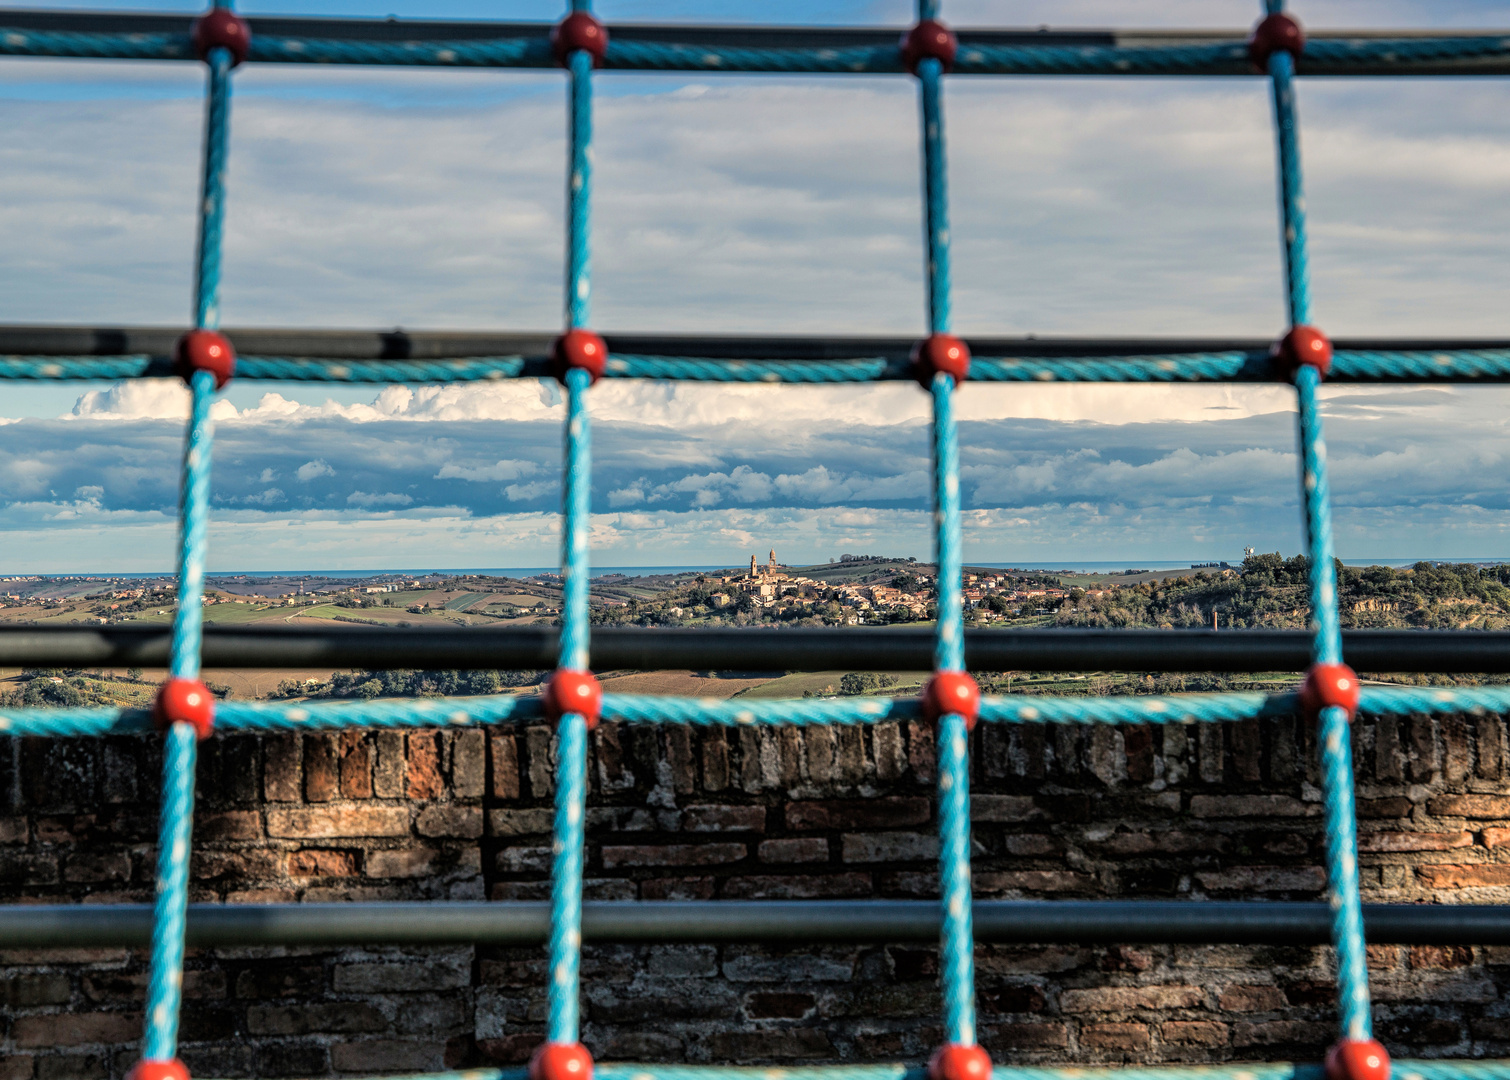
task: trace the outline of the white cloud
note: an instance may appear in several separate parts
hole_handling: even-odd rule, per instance
[[[407,506],[413,503],[413,497],[404,493],[383,493],[375,494],[359,491],[355,491],[348,495],[346,501],[350,505],[366,508],[383,507],[396,507]]]
[[[298,467],[295,474],[301,482],[307,483],[317,478],[335,475],[335,470],[322,459],[315,459],[307,462]]]
[[[510,484],[504,490],[507,498],[512,502],[526,502],[540,497],[555,489],[557,485],[554,480],[543,480],[524,484]]]
[[[472,481],[499,481],[514,480],[533,475],[539,471],[539,466],[535,462],[519,460],[500,460],[490,466],[471,467],[448,463],[435,474],[436,479],[460,479]]]

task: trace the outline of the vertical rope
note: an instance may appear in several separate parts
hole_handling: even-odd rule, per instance
[[[590,319],[591,284],[590,275],[590,227],[592,107],[592,54],[579,49],[570,55],[570,148],[571,158],[568,192],[567,320],[568,328],[586,327]],[[586,0],[574,0],[574,10],[588,11]]]
[[[975,1042],[975,1016],[971,868],[970,864],[969,763],[968,740],[964,718],[957,714],[948,714],[939,720],[937,740],[939,817],[941,842],[940,875],[943,916],[941,939],[941,979],[944,1003],[945,1038],[947,1042],[971,1047]]]
[[[590,373],[581,369],[570,369],[566,376],[568,412],[565,439],[565,466],[563,482],[563,526],[562,549],[563,577],[563,622],[559,645],[559,667],[583,671],[588,667],[590,631],[588,597],[589,575],[589,536],[591,477],[591,427],[586,398],[591,381]]]
[[[177,595],[171,644],[171,676],[178,678],[198,678],[202,629],[202,597],[207,545],[213,427],[210,411],[215,391],[215,376],[206,370],[194,373],[191,385],[191,415],[186,437],[182,472]]]
[[[582,884],[583,862],[587,729],[584,717],[579,714],[565,714],[559,724],[554,852],[552,875],[552,917],[549,950],[550,976],[548,990],[547,1040],[554,1043],[575,1044],[579,1037],[579,1002]]]
[[[195,290],[195,318],[198,328],[217,329],[220,323],[219,300],[225,183],[231,90],[230,73],[234,61],[228,49],[218,47],[210,50],[207,60],[208,84],[201,192],[201,218],[196,263]]]
[[[918,63],[917,76],[920,84],[923,135],[925,226],[928,280],[928,313],[930,331],[937,333],[949,332],[951,320],[950,246],[945,152],[941,94],[942,70],[938,60],[926,59]]]
[[[184,939],[198,734],[189,723],[175,723],[167,734],[163,770],[155,905],[143,1059],[151,1061],[167,1061],[176,1057],[181,999]]]
[[[1277,51],[1270,58],[1268,66],[1271,80],[1278,150],[1278,166],[1284,248],[1285,252],[1288,312],[1291,325],[1307,324],[1310,320],[1309,273],[1306,243],[1306,221],[1293,81],[1294,59],[1288,52]]]
[[[1313,642],[1313,660],[1318,663],[1341,663],[1342,655],[1326,453],[1318,396],[1320,376],[1314,367],[1302,364],[1295,377],[1298,403],[1298,437],[1301,449],[1303,494],[1308,543]]]
[[[934,374],[931,390],[933,399],[933,480],[935,543],[937,562],[937,611],[934,664],[937,671],[963,671],[962,568],[957,436],[952,407],[953,377],[943,373]]]
[[[918,0],[917,8],[919,21],[938,18],[940,5],[939,0]]]
[[[1371,1038],[1371,1013],[1356,852],[1356,819],[1349,723],[1345,709],[1328,707],[1319,716],[1327,840],[1327,862],[1334,949],[1337,953],[1339,1022],[1344,1039]],[[1321,376],[1313,366],[1300,365],[1295,376],[1313,623],[1313,663],[1340,664],[1342,655],[1326,452],[1318,395]],[[1295,58],[1283,51],[1272,54],[1268,65],[1273,94],[1288,305],[1291,326],[1310,322],[1309,270],[1306,243],[1306,220],[1293,79]],[[1283,9],[1283,0],[1264,0],[1270,15]]]

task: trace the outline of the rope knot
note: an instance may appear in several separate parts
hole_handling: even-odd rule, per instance
[[[210,371],[215,377],[217,390],[222,390],[234,375],[236,364],[236,354],[230,341],[216,330],[197,329],[185,333],[176,343],[173,361],[174,372],[190,384],[196,371]]]
[[[608,356],[608,349],[602,337],[592,331],[579,328],[571,328],[555,340],[552,350],[552,368],[554,376],[565,385],[566,373],[574,367],[588,371],[594,384],[605,374]]]
[[[1389,1080],[1391,1072],[1390,1056],[1378,1041],[1372,1039],[1362,1040],[1343,1039],[1334,1044],[1328,1051],[1325,1060],[1325,1080]]]
[[[605,57],[609,39],[608,31],[604,24],[589,12],[575,11],[568,15],[551,30],[551,45],[553,54],[561,67],[569,66],[570,55],[578,50],[588,52],[593,58],[593,67],[600,67]]]
[[[1269,15],[1255,25],[1248,41],[1248,56],[1252,64],[1261,72],[1267,72],[1269,60],[1275,52],[1287,52],[1297,59],[1304,50],[1306,42],[1304,30],[1296,19],[1287,13],[1280,12]]]
[[[192,40],[196,55],[203,61],[208,61],[210,51],[217,47],[226,48],[231,55],[233,66],[238,65],[246,59],[250,47],[251,31],[246,21],[228,8],[217,5],[196,20],[193,27]]]
[[[155,1061],[143,1060],[136,1063],[128,1073],[126,1080],[190,1080],[190,1073],[184,1064],[176,1058],[165,1061]]]
[[[923,715],[930,722],[935,723],[946,714],[958,714],[964,718],[967,731],[972,731],[979,717],[981,701],[980,691],[977,683],[969,673],[961,671],[943,671],[936,673],[924,688],[921,699]]]
[[[562,668],[555,671],[543,686],[541,696],[544,713],[548,719],[558,722],[563,715],[570,713],[580,714],[585,718],[589,732],[597,727],[602,714],[602,691],[601,684],[590,671],[582,671]]]
[[[987,1052],[978,1045],[965,1045],[950,1043],[939,1047],[934,1053],[927,1066],[928,1080],[990,1080],[993,1069],[993,1064]]]
[[[1271,358],[1292,379],[1301,366],[1313,366],[1323,378],[1329,373],[1333,356],[1333,347],[1327,336],[1317,328],[1302,324],[1290,328],[1285,335],[1271,347]]]
[[[214,696],[200,680],[169,677],[160,688],[153,703],[153,716],[156,727],[165,734],[176,722],[185,722],[193,726],[199,739],[208,738],[213,730]]]
[[[943,72],[951,71],[957,54],[958,44],[955,34],[941,21],[924,18],[903,35],[899,46],[903,67],[916,76],[918,64],[925,59],[939,60]]]
[[[580,1043],[565,1043],[546,1042],[539,1047],[531,1058],[528,1067],[528,1080],[591,1080],[594,1069],[593,1060],[588,1050]]]
[[[1299,692],[1299,702],[1302,714],[1308,721],[1315,722],[1323,708],[1335,706],[1345,709],[1350,722],[1356,712],[1360,698],[1360,689],[1357,676],[1349,666],[1339,663],[1335,664],[1314,664],[1309,670]]]
[[[915,377],[925,389],[931,388],[934,374],[945,373],[953,376],[956,386],[968,378],[971,361],[971,352],[965,342],[953,335],[942,333],[934,333],[914,345],[911,355],[911,362]]]

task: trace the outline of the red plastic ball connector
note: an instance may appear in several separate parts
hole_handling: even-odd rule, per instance
[[[929,1080],[991,1080],[993,1065],[987,1052],[977,1045],[967,1046],[956,1044],[946,1044],[936,1050],[929,1062],[927,1071]]]
[[[1267,16],[1256,25],[1248,41],[1248,58],[1260,72],[1267,72],[1269,59],[1276,52],[1288,52],[1295,58],[1303,52],[1306,41],[1304,30],[1296,19],[1286,13],[1275,13]]]
[[[1325,1059],[1325,1080],[1389,1080],[1391,1073],[1391,1062],[1388,1054],[1379,1042],[1372,1040],[1353,1040],[1343,1039],[1329,1049]]]
[[[226,48],[232,56],[233,66],[245,61],[251,41],[251,32],[247,22],[228,8],[216,6],[196,20],[192,32],[192,41],[197,56],[202,60],[207,60],[211,49],[218,47]]]
[[[186,332],[177,343],[174,356],[174,371],[187,382],[191,382],[195,371],[210,371],[215,377],[217,390],[224,388],[234,374],[236,365],[236,355],[233,347],[227,337],[215,331],[199,329]]]
[[[918,65],[923,59],[937,59],[945,72],[952,69],[958,50],[957,37],[944,23],[926,18],[915,25],[901,38],[900,49],[903,66],[911,73],[916,74]]]
[[[600,67],[605,58],[609,40],[608,30],[602,22],[588,12],[576,11],[566,17],[552,29],[551,38],[552,51],[559,64],[567,67],[572,52],[585,51],[592,55],[595,67]]]
[[[973,730],[980,712],[981,697],[978,685],[968,672],[947,671],[936,673],[924,688],[921,701],[924,718],[931,722],[937,722],[940,717],[946,714],[959,714],[964,718],[967,730]]]
[[[1303,715],[1309,720],[1315,722],[1323,708],[1337,706],[1346,710],[1349,720],[1355,715],[1360,699],[1359,681],[1354,671],[1346,664],[1315,664],[1309,670],[1299,692],[1299,701]]]
[[[174,1059],[166,1061],[138,1061],[127,1074],[127,1080],[190,1080],[190,1073],[180,1060]]]
[[[585,717],[589,731],[595,729],[600,719],[602,710],[602,686],[591,672],[566,669],[557,669],[550,677],[542,689],[542,705],[547,718],[556,721],[566,713],[578,713]]]
[[[528,1071],[529,1080],[591,1080],[594,1069],[593,1059],[587,1049],[579,1043],[567,1044],[546,1042],[537,1049],[529,1062]]]
[[[555,340],[552,351],[553,373],[564,384],[567,371],[578,368],[588,371],[594,384],[606,373],[608,349],[602,337],[594,332],[579,328],[575,328],[567,331]]]
[[[178,678],[171,678],[162,684],[154,701],[153,714],[157,728],[165,732],[176,722],[186,722],[192,725],[200,739],[208,738],[213,730],[214,699],[210,691],[198,680]]]
[[[925,388],[931,388],[934,375],[941,372],[953,376],[956,386],[968,378],[971,360],[970,348],[960,339],[949,334],[935,333],[916,344],[912,350],[911,361],[915,377]]]
[[[1277,342],[1271,347],[1271,357],[1292,376],[1302,366],[1313,366],[1323,378],[1329,373],[1333,355],[1333,347],[1326,335],[1315,327],[1301,324],[1293,327]]]

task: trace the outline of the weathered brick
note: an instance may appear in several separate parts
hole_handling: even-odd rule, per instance
[[[1470,846],[1474,843],[1472,834],[1465,831],[1451,832],[1371,832],[1361,833],[1358,838],[1358,851],[1370,853],[1381,853],[1446,850]],[[1509,835],[1510,830],[1502,830]],[[1491,832],[1498,830],[1485,830]]]
[[[296,733],[287,733],[269,737],[265,743],[263,779],[264,797],[271,802],[293,802],[301,799],[302,783],[302,737]]]
[[[373,878],[413,878],[425,876],[433,872],[438,853],[429,848],[415,847],[395,850],[380,850],[368,852],[366,858],[366,876]]]
[[[1335,1026],[1331,1023],[1315,1021],[1275,1020],[1261,1023],[1236,1023],[1231,1028],[1231,1042],[1234,1047],[1243,1048],[1262,1046],[1300,1046],[1313,1048],[1312,1053],[1317,1054],[1335,1038]]]
[[[932,860],[938,858],[939,838],[931,834],[890,832],[882,833],[843,834],[841,841],[842,860],[847,863],[863,863]]]
[[[30,1008],[40,1006],[63,1004],[69,1001],[72,992],[70,978],[64,973],[40,973],[36,974],[13,974],[0,981],[0,1003],[9,1008]]]
[[[811,993],[782,992],[754,992],[744,998],[744,1011],[746,1016],[752,1019],[800,1019],[808,1015],[815,1007],[815,999]]]
[[[1233,795],[1229,796],[1197,795],[1192,797],[1190,807],[1191,814],[1198,818],[1288,818],[1320,815],[1320,807],[1289,796],[1279,795]]]
[[[1000,872],[979,872],[974,875],[975,889],[984,894],[1019,891],[1040,892],[1085,891],[1094,885],[1094,878],[1088,874],[1071,871],[1045,870],[1027,870]]]
[[[379,731],[373,737],[376,756],[373,768],[373,791],[375,796],[381,798],[401,798],[404,794],[406,769],[404,733],[395,731]]]
[[[370,799],[373,794],[372,765],[372,749],[365,732],[357,731],[346,731],[341,733],[339,774],[341,795],[349,799]]]
[[[772,839],[761,842],[757,849],[757,855],[760,861],[768,863],[804,863],[827,862],[830,856],[828,839],[820,837],[805,837],[801,838]]]
[[[1409,948],[1408,957],[1411,968],[1415,970],[1461,968],[1472,966],[1473,958],[1472,949],[1466,946],[1423,945]]]
[[[440,797],[445,792],[445,784],[441,774],[439,736],[433,732],[419,732],[408,735],[406,739],[406,795],[411,799],[431,799]]]
[[[1279,892],[1315,892],[1325,887],[1325,871],[1318,867],[1239,866],[1223,871],[1202,872],[1195,875],[1202,886],[1210,891]]]
[[[694,805],[684,808],[682,820],[682,830],[690,832],[715,832],[732,831],[765,832],[766,810],[760,806]]]
[[[1068,1027],[1061,1023],[1011,1023],[988,1028],[981,1034],[980,1041],[990,1054],[998,1060],[1014,1051],[1064,1049],[1068,1044]]]
[[[1228,1026],[1223,1023],[1204,1021],[1168,1021],[1161,1025],[1160,1034],[1164,1042],[1179,1045],[1210,1047],[1219,1047],[1226,1044],[1228,1037]]]
[[[1433,889],[1456,889],[1486,887],[1501,887],[1510,885],[1510,864],[1468,864],[1464,865],[1430,865],[1417,867],[1416,871],[1424,885]]]
[[[735,1062],[778,1059],[829,1058],[834,1056],[835,1050],[826,1033],[818,1029],[808,1028],[784,1028],[770,1031],[716,1031],[705,1038],[704,1043],[713,1058]]]
[[[1150,1042],[1150,1030],[1146,1024],[1130,1023],[1085,1024],[1080,1031],[1081,1045],[1095,1049],[1132,1051],[1146,1049]]]
[[[292,877],[355,876],[358,872],[358,854],[352,851],[321,849],[304,849],[288,855],[288,873]]]
[[[487,823],[489,834],[497,836],[515,836],[551,833],[553,827],[554,811],[548,808],[531,808],[529,809],[494,809],[488,811]]]
[[[63,867],[63,880],[73,883],[94,883],[125,882],[130,880],[132,866],[130,856],[122,851],[102,853],[81,853],[68,855]]]
[[[238,810],[213,813],[201,813],[196,811],[193,827],[193,838],[196,843],[232,840],[258,840],[262,835],[261,816],[256,810]]]
[[[1491,849],[1510,844],[1510,829],[1499,827],[1484,828],[1480,834],[1480,842],[1487,848]]]
[[[16,1046],[23,1048],[69,1047],[82,1045],[132,1043],[141,1037],[141,1014],[114,1012],[62,1013],[15,1017],[11,1027],[11,1036]]]
[[[651,879],[639,882],[638,898],[645,900],[674,900],[683,901],[711,899],[714,895],[715,883],[713,878],[705,876]]]
[[[687,727],[678,725],[664,729],[666,760],[671,774],[672,790],[677,794],[689,794],[696,789],[696,774],[691,732]]]
[[[1240,985],[1227,987],[1221,992],[1218,1002],[1220,1009],[1231,1012],[1262,1012],[1273,1011],[1285,1008],[1289,1003],[1280,987],[1265,985]]]
[[[312,1002],[292,1005],[253,1005],[248,1008],[246,1016],[247,1031],[255,1035],[291,1036],[315,1033],[326,1034],[379,1033],[387,1028],[388,1022],[381,1012],[371,1004],[363,1002],[345,1002],[333,1003]]]
[[[482,836],[484,823],[482,808],[474,806],[461,806],[452,804],[425,807],[416,818],[416,829],[420,835],[428,837],[443,837],[476,838]]]
[[[491,760],[491,795],[497,799],[512,800],[520,797],[520,782],[516,738],[511,734],[493,734],[488,741]]]
[[[1032,797],[989,794],[971,794],[971,821],[985,823],[1011,823],[1027,821],[1043,816]]]
[[[426,1072],[438,1071],[444,1068],[445,1046],[444,1041],[423,1041],[375,1039],[341,1041],[331,1047],[331,1064],[339,1072],[368,1073],[399,1071]]]
[[[725,883],[721,894],[727,899],[804,899],[861,897],[870,895],[872,888],[871,876],[861,873],[844,873],[828,875],[775,875],[729,878]]]
[[[340,993],[416,993],[465,988],[470,985],[470,962],[466,955],[418,962],[338,964],[333,970],[333,988]]]
[[[29,832],[28,823],[24,817],[0,817],[0,844],[23,844],[27,842]]]
[[[525,746],[527,754],[527,767],[531,794],[537,798],[547,798],[554,794],[554,774],[551,750],[552,736],[550,729],[538,726],[527,729],[525,735]]]
[[[786,827],[796,830],[825,830],[902,827],[928,823],[931,816],[930,800],[920,797],[891,796],[864,800],[836,800],[788,803],[785,810]]]
[[[309,802],[328,802],[340,796],[339,772],[340,768],[340,757],[338,747],[338,737],[333,734],[323,733],[305,736],[303,758],[305,799]]]
[[[602,865],[607,869],[628,867],[681,865],[696,866],[729,864],[744,859],[748,853],[746,845],[738,843],[717,842],[700,844],[684,844],[605,846],[602,850]]]
[[[409,835],[409,810],[404,807],[385,807],[365,806],[354,808],[316,808],[283,810],[271,809],[267,812],[267,832],[270,837],[289,838],[400,837]]]
[[[906,767],[906,762],[900,725],[893,723],[877,724],[871,728],[872,751],[874,757],[877,780],[884,782],[895,781],[901,777]]]
[[[1061,1010],[1070,1013],[1093,1012],[1127,1012],[1139,1010],[1187,1009],[1202,1007],[1206,994],[1197,986],[1157,985],[1138,987],[1103,987],[1067,990],[1060,995]]]
[[[1110,856],[1143,856],[1153,854],[1220,853],[1232,847],[1229,838],[1220,833],[1207,833],[1170,829],[1144,832],[1118,832],[1095,844],[1098,850]]]
[[[728,746],[726,733],[721,727],[703,732],[701,743],[702,771],[704,789],[709,792],[719,792],[728,788],[730,780]]]
[[[484,794],[486,783],[486,753],[485,732],[478,730],[465,730],[451,733],[451,787],[453,798],[479,798]]]
[[[1461,817],[1479,819],[1510,819],[1510,796],[1502,796],[1475,794],[1439,795],[1428,800],[1427,809],[1430,814],[1440,817]]]

